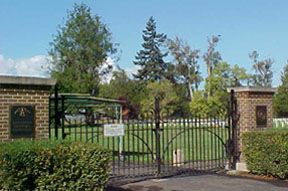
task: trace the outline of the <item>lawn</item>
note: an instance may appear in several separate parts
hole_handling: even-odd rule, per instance
[[[213,161],[225,160],[226,156],[224,144],[225,144],[229,137],[229,129],[225,125],[216,120],[213,122],[208,120],[205,124],[186,121],[169,122],[161,124],[160,143],[160,154],[162,162],[166,164],[173,164],[173,155],[175,164],[175,151],[182,158],[180,162],[199,161]],[[114,160],[121,159],[134,164],[143,164],[155,162],[156,154],[156,145],[155,130],[155,125],[149,121],[141,121],[125,123],[125,135],[122,139],[122,151],[120,156],[119,150],[121,150],[121,137],[105,137],[103,134],[103,125],[96,125],[88,126],[74,121],[72,124],[71,120],[68,124],[66,121],[64,131],[66,135],[65,139],[73,141],[80,141],[95,142],[113,151],[114,155]],[[51,139],[54,139],[55,130],[51,129]],[[59,129],[59,136],[63,130]]]

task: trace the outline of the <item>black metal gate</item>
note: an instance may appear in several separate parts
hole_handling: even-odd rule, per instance
[[[212,116],[197,116],[189,118],[174,118],[161,116],[159,105],[159,100],[155,98],[155,106],[153,113],[150,117],[138,119],[123,119],[114,117],[91,115],[90,116],[87,107],[85,113],[83,110],[83,100],[78,100],[71,102],[74,98],[63,95],[59,96],[57,90],[50,98],[50,116],[49,135],[50,139],[67,139],[73,141],[78,141],[95,142],[111,150],[113,157],[111,168],[111,177],[117,178],[136,177],[159,177],[172,175],[187,172],[219,171],[228,168],[234,168],[237,157],[237,150],[235,146],[237,143],[237,133],[236,129],[237,113],[236,102],[233,91],[231,92],[230,111],[228,115],[224,117]],[[104,129],[107,124],[124,124],[124,136],[105,136]],[[89,102],[89,105],[96,102]]]

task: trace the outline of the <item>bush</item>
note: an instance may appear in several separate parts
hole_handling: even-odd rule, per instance
[[[0,144],[0,182],[3,190],[82,190],[102,190],[107,182],[108,180],[109,163],[111,153],[95,144],[90,143],[70,142],[35,141],[20,140],[12,142]]]
[[[264,175],[273,176],[282,179],[287,179],[288,177],[288,130],[268,130],[270,131],[248,132],[243,134],[243,150],[245,157],[248,169],[253,173],[259,175]]]

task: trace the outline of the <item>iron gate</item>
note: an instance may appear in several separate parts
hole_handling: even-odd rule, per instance
[[[187,172],[209,171],[207,172],[222,170],[226,167],[234,168],[237,157],[237,151],[235,146],[237,138],[236,126],[237,114],[236,102],[234,98],[234,92],[231,92],[230,112],[226,117],[208,116],[197,116],[189,118],[174,118],[161,116],[159,104],[159,100],[155,98],[155,107],[152,115],[146,118],[136,119],[124,119],[112,117],[93,117],[89,116],[87,111],[83,115],[83,108],[79,107],[73,108],[78,103],[82,101],[78,99],[75,103],[70,101],[76,98],[63,95],[59,96],[56,90],[54,95],[50,97],[50,111],[49,134],[50,139],[67,139],[73,141],[78,141],[95,142],[111,150],[113,159],[111,173],[111,177],[117,178],[138,177],[158,177],[172,175]],[[104,128],[105,124],[118,124],[120,123],[125,125],[125,136],[104,136]]]

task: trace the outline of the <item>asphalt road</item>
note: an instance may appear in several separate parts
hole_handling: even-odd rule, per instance
[[[124,185],[116,187],[111,187],[107,188],[107,191],[169,191],[288,191],[288,181],[266,181],[251,179],[235,177],[218,175],[201,175],[197,176],[177,177],[172,178],[162,179],[155,179],[134,183]]]

